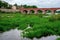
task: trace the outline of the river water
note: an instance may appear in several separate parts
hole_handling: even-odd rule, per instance
[[[21,30],[13,29],[12,30],[2,33],[0,33],[0,40],[31,40],[27,38],[23,38],[21,35],[22,30],[21,32]],[[43,37],[39,39],[40,40],[56,40],[57,36],[58,38],[59,36],[52,35],[54,36],[50,35],[52,36]],[[34,40],[38,40],[37,38],[34,38]]]

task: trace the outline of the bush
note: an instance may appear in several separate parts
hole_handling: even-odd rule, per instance
[[[60,15],[54,15],[50,17],[49,20],[49,21],[53,21],[60,20]]]
[[[58,40],[60,40],[60,38],[55,39]]]
[[[60,35],[60,26],[59,28],[60,24],[60,21],[56,21],[52,22],[49,21],[47,22],[44,23],[44,22],[32,25],[34,26],[30,28],[33,28],[29,30],[30,29],[26,29],[28,30],[23,32],[28,32],[23,35],[24,36],[30,38],[35,38],[33,37],[40,38],[44,36],[55,35]],[[29,35],[30,35],[30,36],[29,37]]]
[[[60,22],[59,17],[58,17],[55,15],[54,15],[49,18],[44,17],[40,17],[40,15],[27,15],[16,13],[12,13],[14,14],[1,14],[0,16],[4,16],[5,17],[0,17],[0,29],[1,27],[0,31],[6,31],[11,29],[18,28],[20,30],[24,30],[23,35],[25,37],[32,38],[37,37],[35,38],[40,38],[44,36],[53,35],[60,35]],[[32,28],[26,29],[29,23],[31,27]],[[12,15],[14,17],[11,17]],[[10,17],[8,17],[9,15]],[[55,22],[52,22],[53,21]]]

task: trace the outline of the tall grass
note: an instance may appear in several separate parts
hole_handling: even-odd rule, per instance
[[[42,14],[39,14],[39,15],[34,15],[34,14],[27,15],[27,14],[21,14],[21,13],[0,13],[0,31],[3,31],[4,32],[4,31],[7,31],[11,29],[18,28],[19,30],[25,30],[23,31],[23,35],[24,37],[33,38],[33,37],[36,37],[39,38],[43,36],[48,36],[48,35],[60,35],[60,15],[53,15],[49,17],[42,17],[47,15],[42,15]],[[28,29],[26,29],[28,27],[28,24],[30,24],[31,28]],[[48,16],[48,15],[47,16]]]
[[[60,38],[55,39],[58,40],[60,40]]]

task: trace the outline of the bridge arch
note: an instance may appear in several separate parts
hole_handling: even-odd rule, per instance
[[[42,14],[43,11],[41,10],[37,10],[38,15],[39,14]]]
[[[30,10],[31,15],[32,14],[36,12],[34,10]]]
[[[27,14],[29,12],[27,10],[23,10],[23,13]]]
[[[58,9],[54,12],[58,14],[60,13],[60,9]]]
[[[46,10],[46,14],[51,14],[51,10],[47,9],[49,10]]]

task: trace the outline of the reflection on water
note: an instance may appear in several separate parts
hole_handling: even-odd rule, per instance
[[[20,31],[16,29],[8,31],[3,33],[0,33],[0,40],[28,40],[27,38],[23,38],[23,37],[21,37],[21,33],[22,31],[21,30]],[[42,38],[40,38],[39,40],[56,40],[57,37],[59,37],[59,36],[56,36],[54,35],[54,36],[42,37]],[[38,39],[34,38],[34,40],[38,40]],[[29,40],[30,40],[30,39]]]
[[[0,35],[0,40],[20,40],[20,33],[16,28],[15,30],[11,30],[7,32],[5,32],[1,34]]]

